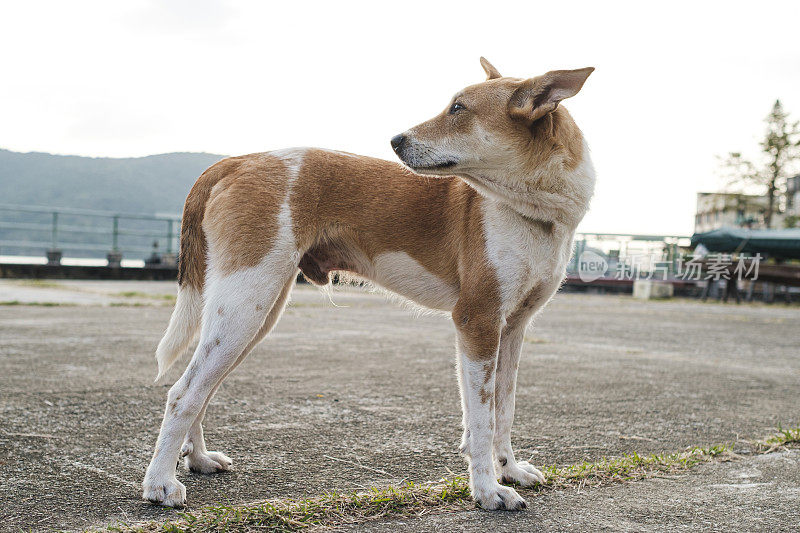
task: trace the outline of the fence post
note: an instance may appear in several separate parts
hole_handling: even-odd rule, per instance
[[[113,218],[112,243],[112,250],[107,255],[107,259],[108,267],[114,268],[118,268],[121,266],[122,254],[118,248],[119,224],[119,215],[114,215]]]
[[[112,251],[114,252],[118,251],[118,240],[119,220],[119,216],[115,215],[113,218],[113,222],[112,245]]]
[[[577,239],[574,244],[573,257],[573,270],[578,273],[580,269],[580,256],[583,252],[585,248],[586,238],[585,236],[582,236],[581,240],[577,241]]]
[[[58,231],[58,212],[52,212],[52,240],[51,249],[57,249]]]
[[[62,251],[58,247],[58,212],[55,210],[52,214],[51,244],[51,248],[46,251],[47,265],[56,266],[60,265],[62,257]]]
[[[671,256],[672,262],[671,260],[672,274],[677,276],[678,268],[678,243],[676,238],[676,242],[672,244],[671,251]]]
[[[168,223],[167,234],[167,238],[166,253],[170,254],[172,253],[173,235],[173,221],[174,220],[170,219],[166,222]]]

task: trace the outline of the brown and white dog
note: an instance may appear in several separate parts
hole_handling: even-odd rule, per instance
[[[393,149],[408,168],[392,162],[328,150],[300,148],[228,158],[205,170],[188,195],[183,214],[178,298],[170,323],[156,353],[160,378],[200,332],[200,341],[185,372],[170,390],[160,434],[143,483],[143,498],[168,506],[183,506],[186,488],[176,478],[176,459],[183,456],[188,469],[206,474],[230,469],[231,460],[220,452],[207,451],[201,427],[207,405],[222,381],[273,328],[286,305],[299,270],[315,285],[329,284],[331,272],[344,270],[423,306],[451,313],[457,334],[457,363],[462,402],[464,429],[461,450],[468,459],[472,495],[483,508],[517,510],[527,506],[515,490],[498,482],[530,486],[545,480],[541,472],[526,462],[515,460],[510,438],[514,410],[516,377],[524,332],[533,315],[551,298],[564,278],[576,227],[586,213],[596,180],[586,143],[570,115],[559,103],[579,92],[593,68],[553,71],[532,79],[503,78],[491,64],[480,58],[489,79],[458,92],[442,113],[392,139]]]

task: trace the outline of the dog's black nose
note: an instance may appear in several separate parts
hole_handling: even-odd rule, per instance
[[[395,152],[398,153],[405,143],[407,137],[403,134],[400,134],[393,137],[390,141],[392,147]]]

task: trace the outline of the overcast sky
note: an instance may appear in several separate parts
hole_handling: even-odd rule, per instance
[[[766,115],[777,97],[800,119],[800,2],[512,2],[328,2],[225,2],[208,0],[100,2],[21,1],[0,3],[0,46],[3,51],[0,73],[0,147],[12,150],[123,157],[177,151],[205,151],[229,155],[294,146],[319,146],[393,159],[388,138],[438,113],[458,89],[485,79],[477,59],[484,54],[505,76],[528,77],[553,69],[597,67],[580,94],[565,102],[589,140],[598,174],[597,194],[581,228],[586,231],[691,234],[696,191],[719,188],[716,156],[732,150],[754,151]]]

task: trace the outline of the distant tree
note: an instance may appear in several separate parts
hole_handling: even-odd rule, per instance
[[[780,209],[780,200],[785,191],[786,178],[788,177],[800,158],[800,121],[791,122],[780,101],[776,100],[771,112],[765,119],[767,126],[764,138],[760,142],[761,154],[755,161],[747,159],[739,152],[731,152],[724,160],[723,165],[728,174],[730,185],[743,185],[750,188],[758,188],[768,198],[764,221],[767,228],[772,228],[773,214]]]

